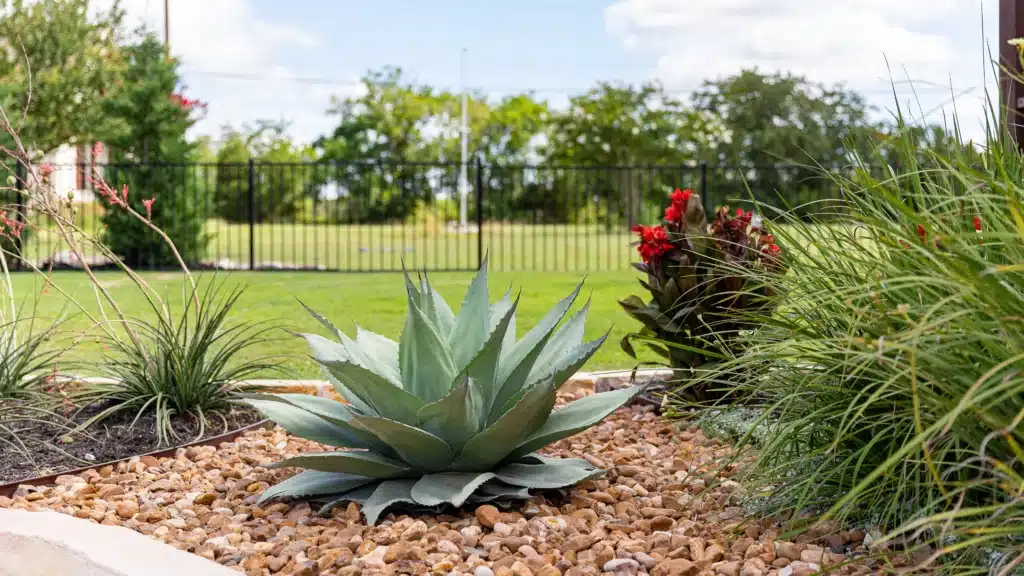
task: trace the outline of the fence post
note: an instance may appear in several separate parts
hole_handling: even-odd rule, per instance
[[[707,201],[707,172],[708,164],[706,160],[702,160],[700,163],[700,177],[699,192],[703,208],[706,212],[708,210]]]
[[[483,187],[484,183],[483,174],[483,167],[481,159],[478,155],[475,160],[476,176],[476,213],[477,235],[478,269],[482,268],[484,255],[483,248],[484,220],[483,219]]]
[[[24,214],[20,207],[25,205],[22,199],[26,176],[25,166],[20,160],[16,160],[15,167],[16,188],[15,211],[16,221],[20,223],[24,223]],[[19,269],[22,267],[23,249],[23,241],[20,234],[14,237],[14,244],[18,257],[14,266]]]
[[[254,161],[251,157],[248,161],[248,194],[249,212],[248,216],[249,232],[249,270],[255,270],[255,252],[254,229],[256,212],[255,207],[255,184]]]

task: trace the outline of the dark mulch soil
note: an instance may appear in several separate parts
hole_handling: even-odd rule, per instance
[[[172,429],[176,435],[163,445],[159,444],[155,424],[155,417],[150,413],[141,417],[132,425],[135,415],[135,411],[125,411],[111,416],[82,432],[69,434],[68,430],[87,421],[104,407],[100,405],[84,409],[68,418],[68,422],[8,421],[2,423],[9,431],[0,431],[0,484],[55,474],[153,452],[225,434],[259,422],[263,417],[257,410],[242,406],[235,407],[223,415],[227,422],[226,429],[220,417],[208,415],[208,425],[200,438],[200,425],[197,419],[190,417],[180,417],[172,420]],[[17,445],[20,441],[28,450]]]

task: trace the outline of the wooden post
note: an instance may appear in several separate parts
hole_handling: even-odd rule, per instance
[[[1001,104],[1006,107],[1006,120],[1009,124],[1011,134],[1023,151],[1024,149],[1024,87],[1007,74],[1003,67],[1019,75],[1024,75],[1016,47],[1007,43],[1014,38],[1024,38],[1024,0],[1000,0],[999,32],[1000,42],[999,51],[1000,67],[1000,91],[1002,98]]]

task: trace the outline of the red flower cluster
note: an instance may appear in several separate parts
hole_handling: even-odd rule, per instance
[[[682,190],[676,189],[671,195],[672,203],[665,209],[665,220],[670,223],[675,224],[682,224],[688,203],[693,193],[691,189]]]
[[[191,110],[195,108],[200,108],[204,109],[207,108],[207,104],[198,99],[191,99],[177,93],[172,93],[170,96],[171,102],[186,110]]]
[[[152,206],[155,201],[155,198],[143,199],[143,204],[145,208],[148,220],[152,220]]]
[[[18,220],[16,216],[13,216],[6,213],[0,213],[0,235],[15,238],[20,238],[25,224],[24,222]]]
[[[776,244],[774,242],[774,238],[771,234],[765,233],[760,236],[760,251],[764,254],[774,257],[778,256],[782,249]]]
[[[672,250],[673,246],[667,235],[665,228],[661,226],[647,226],[637,225],[632,228],[633,232],[638,234],[640,242],[637,248],[640,255],[644,262],[649,264],[656,260],[668,251]]]

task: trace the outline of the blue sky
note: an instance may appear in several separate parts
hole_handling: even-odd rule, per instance
[[[942,107],[950,105],[949,89],[961,94],[956,102],[971,133],[978,134],[984,80],[982,14],[991,37],[996,30],[998,0],[589,0],[431,0],[171,0],[171,51],[182,58],[188,93],[210,102],[209,115],[196,129],[215,136],[224,124],[236,125],[261,119],[289,119],[294,137],[309,141],[332,127],[324,112],[332,96],[357,94],[359,77],[368,69],[397,64],[418,81],[454,89],[458,86],[460,49],[468,48],[466,83],[493,96],[531,89],[556,105],[600,80],[636,82],[654,78],[684,96],[707,78],[734,73],[744,67],[791,70],[823,82],[842,82],[865,93],[880,109],[893,105],[886,57],[896,79],[914,78],[922,107],[931,121],[941,120]],[[122,0],[130,18],[162,31],[162,0]],[[898,97],[904,104],[915,96],[903,86]]]

